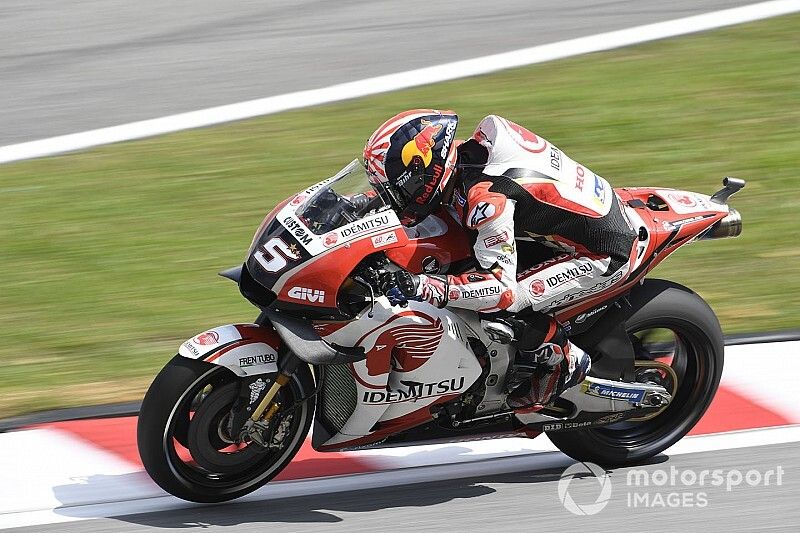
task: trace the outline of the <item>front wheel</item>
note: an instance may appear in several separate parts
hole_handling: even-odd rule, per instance
[[[310,428],[313,416],[313,401],[297,402],[313,393],[313,380],[308,366],[301,366],[289,382],[278,393],[275,400],[282,406],[275,418],[280,427],[275,428],[273,447],[264,447],[252,442],[243,442],[226,434],[227,418],[239,394],[238,377],[225,368],[201,361],[175,356],[160,372],[150,387],[143,401],[139,416],[137,435],[139,452],[146,471],[161,488],[182,499],[203,503],[221,502],[237,498],[255,490],[269,481],[289,463],[301,447]]]
[[[668,407],[653,417],[619,423],[608,426],[551,434],[547,436],[564,453],[575,459],[610,466],[621,466],[635,464],[660,453],[679,440],[690,431],[703,415],[713,399],[719,384],[724,362],[724,339],[717,317],[705,301],[694,292],[678,284],[662,280],[648,280],[632,292],[630,301],[635,311],[626,323],[626,330],[633,343],[638,365],[647,373],[647,362],[656,361],[670,367],[671,371],[664,373],[665,386],[673,392],[673,398]]]

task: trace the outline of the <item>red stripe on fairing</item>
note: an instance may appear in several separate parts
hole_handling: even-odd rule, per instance
[[[263,326],[255,324],[234,324],[242,339],[247,340],[253,340],[265,343],[277,350],[280,346],[281,340],[276,331],[270,326]]]
[[[240,347],[244,345],[253,343],[258,341],[251,340],[247,339],[243,339],[232,344],[222,349],[215,353],[210,357],[204,360],[207,362],[212,362],[218,359],[223,355],[228,352],[236,348]]]
[[[333,334],[340,329],[350,324],[352,322],[318,322],[313,324],[313,328],[319,333],[321,337],[326,337]]]
[[[787,425],[793,423],[782,415],[736,392],[728,387],[720,386],[712,403],[702,418],[689,434],[695,435]]]

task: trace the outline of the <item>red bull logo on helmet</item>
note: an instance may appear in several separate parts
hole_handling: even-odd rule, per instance
[[[431,122],[423,119],[422,121],[423,128],[415,137],[405,144],[401,152],[401,157],[404,165],[408,166],[415,157],[420,157],[425,167],[430,166],[433,156],[433,148],[436,143],[435,137],[442,129],[442,124],[433,125]]]
[[[423,185],[424,189],[422,194],[415,199],[416,203],[420,205],[424,205],[428,200],[430,196],[437,188],[439,182],[439,178],[441,177],[443,170],[441,166],[437,164],[434,168],[433,174],[428,182]]]

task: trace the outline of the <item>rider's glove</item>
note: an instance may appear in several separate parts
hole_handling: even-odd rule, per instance
[[[419,276],[414,275],[404,270],[400,270],[393,273],[388,273],[384,281],[384,291],[391,305],[398,305],[405,306],[408,300],[419,300],[418,296]]]
[[[447,276],[413,275],[405,270],[400,270],[389,275],[385,284],[385,292],[391,305],[404,305],[410,300],[425,301],[438,307],[443,307],[447,304],[448,287]]]

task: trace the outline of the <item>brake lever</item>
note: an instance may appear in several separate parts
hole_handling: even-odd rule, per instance
[[[364,287],[369,291],[370,297],[370,310],[368,314],[369,319],[374,317],[375,295],[372,285],[367,282],[359,276],[355,276],[351,279],[356,283]]]

